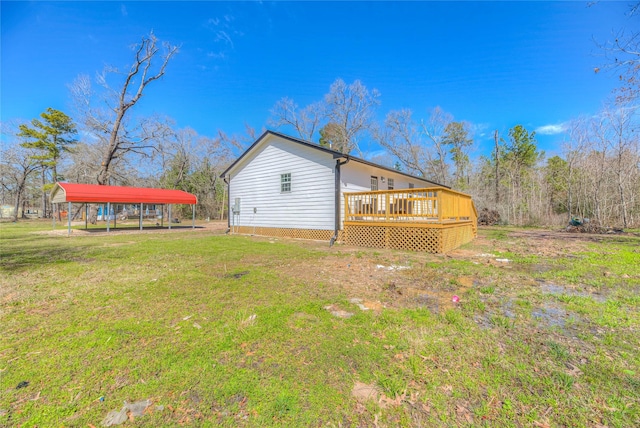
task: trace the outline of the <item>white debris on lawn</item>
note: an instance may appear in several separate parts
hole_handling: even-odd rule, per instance
[[[379,264],[375,266],[378,269],[382,269],[390,271],[397,270],[403,270],[410,269],[410,266],[393,265],[387,266],[381,265]]]
[[[350,298],[350,303],[355,304],[356,304],[361,310],[366,311],[371,309],[369,308],[363,304],[363,300],[359,298],[352,298],[351,300]]]
[[[499,259],[495,259],[497,262],[508,263],[510,262],[510,260],[505,258],[501,258]]]

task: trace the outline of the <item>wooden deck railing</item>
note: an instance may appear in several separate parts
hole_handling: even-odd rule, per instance
[[[440,224],[464,221],[472,221],[474,225],[474,233],[477,222],[477,213],[470,195],[440,187],[422,188],[344,193],[345,222],[396,222],[431,223]]]

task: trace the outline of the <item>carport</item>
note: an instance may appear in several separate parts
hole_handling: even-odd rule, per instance
[[[71,234],[72,203],[82,203],[87,204],[92,203],[107,204],[107,231],[110,231],[110,220],[111,204],[140,204],[140,215],[139,228],[143,231],[143,212],[144,204],[163,205],[168,205],[168,212],[169,220],[167,228],[171,229],[171,204],[183,204],[192,205],[192,228],[195,228],[195,206],[197,202],[197,196],[180,190],[98,185],[57,182],[51,192],[51,203],[68,203],[68,234]],[[85,205],[85,227],[88,227],[88,205]]]

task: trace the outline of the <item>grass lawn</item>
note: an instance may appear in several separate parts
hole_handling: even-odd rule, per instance
[[[539,426],[640,426],[640,236],[591,236],[532,229],[484,228],[477,240],[445,256],[336,246],[315,242],[226,235],[208,229],[150,232],[51,234],[49,222],[0,223],[0,426],[99,426],[110,411],[121,411],[124,402],[150,401],[142,416],[130,413],[121,426]]]

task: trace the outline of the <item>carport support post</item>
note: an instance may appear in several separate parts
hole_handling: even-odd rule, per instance
[[[110,202],[107,202],[107,232],[111,231],[110,230]]]
[[[169,204],[168,211],[168,221],[169,219],[168,226],[169,231],[171,228],[172,219],[171,214],[171,204]]]
[[[192,229],[195,229],[195,205],[196,204],[192,205]]]
[[[140,207],[139,222],[139,226],[140,230],[143,230],[143,203],[140,203]]]
[[[68,235],[71,235],[71,215],[70,215],[72,207],[71,206],[71,202],[68,202],[68,210],[67,214],[68,220]]]
[[[85,230],[89,229],[88,228],[88,203],[85,203]]]

